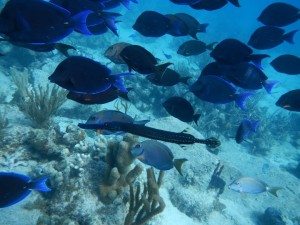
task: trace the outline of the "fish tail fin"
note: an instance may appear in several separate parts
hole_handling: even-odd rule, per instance
[[[210,148],[216,148],[220,146],[221,144],[221,143],[218,139],[214,137],[211,137],[206,139],[205,138],[204,143],[205,145]]]
[[[195,31],[191,31],[189,34],[191,37],[197,40],[198,40],[197,33],[198,32],[196,29]]]
[[[117,32],[117,30],[116,23],[119,21],[116,21],[116,18],[122,15],[118,13],[108,12],[100,12],[99,15],[101,16],[105,23],[106,27],[112,31],[116,36],[119,36]]]
[[[214,45],[218,43],[219,42],[214,42],[212,43],[207,45],[206,48],[208,50],[212,51],[214,49]]]
[[[181,77],[180,80],[181,83],[188,85],[188,80],[192,78],[188,76],[186,77]]]
[[[267,191],[271,194],[276,197],[278,197],[278,192],[277,194],[278,191],[284,189],[281,187],[270,187],[272,188],[267,188]]]
[[[167,68],[168,67],[174,63],[170,63],[169,62],[155,66],[155,71],[157,74],[161,74],[162,77],[164,73]]]
[[[246,103],[247,99],[251,97],[253,94],[254,93],[247,92],[245,93],[237,94],[235,100],[236,104],[243,110],[247,109],[246,108]]]
[[[270,57],[270,55],[264,54],[254,54],[250,55],[250,56],[249,60],[253,62],[254,65],[260,69],[262,69],[262,60],[266,58]]]
[[[182,172],[182,166],[184,162],[189,161],[187,159],[183,158],[181,159],[174,159],[174,166],[181,176],[183,175]]]
[[[48,177],[43,177],[34,181],[30,182],[30,189],[42,192],[50,192],[51,190],[47,185],[46,183],[48,179]]]
[[[92,35],[92,34],[88,28],[87,25],[87,19],[89,15],[93,13],[91,10],[85,10],[73,16],[72,18],[74,25],[74,29],[83,34],[88,35]]]
[[[239,0],[228,0],[230,3],[237,7],[240,7]]]
[[[56,49],[65,56],[68,57],[70,56],[68,52],[68,50],[73,49],[71,50],[76,50],[76,48],[70,45],[65,44],[61,43],[56,43],[55,45],[55,49]]]
[[[119,91],[118,96],[126,100],[126,101],[130,101],[129,97],[128,96],[128,92],[134,89],[132,88],[127,88],[127,92],[125,92]]]
[[[198,120],[200,119],[201,115],[202,114],[194,114],[193,117],[193,121],[194,121],[197,126],[198,124]]]
[[[207,27],[210,25],[207,23],[203,23],[205,24],[200,24],[197,29],[197,33],[198,32],[206,33],[207,31]]]
[[[126,89],[123,77],[117,77],[114,82],[113,85],[115,87],[121,92],[126,93],[129,91]]]
[[[268,81],[263,82],[263,86],[267,92],[267,93],[271,94],[272,89],[280,82],[276,81],[272,80],[273,81],[266,80]]]
[[[285,34],[284,36],[284,40],[289,43],[292,44],[294,44],[294,36],[298,31],[299,30],[294,30],[290,32]]]
[[[121,0],[121,3],[128,9],[130,9],[130,2],[138,3],[138,1],[136,0]]]

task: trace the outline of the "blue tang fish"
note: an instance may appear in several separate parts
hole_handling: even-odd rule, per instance
[[[235,85],[242,88],[250,90],[258,90],[264,88],[270,94],[273,88],[278,82],[276,81],[269,80],[265,73],[259,68],[253,64],[247,62],[241,63],[234,65],[224,65],[220,63],[216,62],[212,62],[205,67],[202,71],[200,76],[213,75],[218,76],[233,83]]]
[[[0,172],[0,208],[2,208],[10,206],[15,204],[21,201],[27,197],[31,192],[33,190],[39,191],[42,192],[47,192],[51,191],[51,189],[47,187],[47,186],[46,182],[48,178],[44,177],[36,180],[33,180],[29,177],[25,175],[20,174],[11,172]]]
[[[123,92],[127,92],[123,82],[122,76],[130,75],[127,73],[111,75],[111,70],[105,66],[91,59],[79,56],[71,56],[60,63],[52,74],[50,75],[49,80],[53,83],[55,83],[63,88],[73,92],[85,93],[90,94],[94,94],[106,91],[113,86],[119,90]]]
[[[90,34],[95,34],[95,35],[104,33],[110,29],[114,34],[118,35],[117,32],[116,23],[115,19],[121,15],[119,13],[109,12],[104,12],[105,7],[103,2],[99,1],[83,0],[51,0],[50,2],[54,4],[58,5],[66,9],[71,12],[72,15],[78,14],[84,10],[88,10],[92,11],[90,15],[87,18],[86,22],[87,30],[88,30]],[[82,32],[82,30],[78,30],[76,29],[77,32],[85,34],[86,31]]]
[[[46,1],[38,0],[9,0],[6,4],[0,14],[0,32],[11,41],[35,44],[54,43],[64,38],[74,31],[74,29],[79,30],[83,33],[89,33],[86,26],[86,20],[91,11],[83,11],[78,14],[72,16],[70,12],[65,9]]]
[[[251,177],[243,177],[241,178],[236,180],[229,185],[229,189],[242,193],[259,194],[264,192],[268,192],[277,197],[277,191],[283,188],[278,187],[270,187],[264,182]]]
[[[236,141],[236,143],[240,143],[246,139],[247,138],[248,138],[251,133],[253,133],[257,132],[259,125],[259,121],[247,119],[244,119],[240,124],[237,131],[235,139]]]
[[[180,174],[181,176],[182,174],[182,169],[181,171],[182,164],[188,160],[184,158],[182,159],[174,159],[173,153],[171,151],[167,146],[155,140],[147,140],[138,144],[131,150],[131,154],[145,164],[152,166],[155,168],[159,170],[169,170],[175,167]]]
[[[217,104],[225,104],[230,102],[235,101],[238,106],[242,109],[246,109],[245,103],[246,99],[248,99],[253,94],[248,92],[244,93],[237,93],[236,89],[232,84],[225,80],[217,76],[213,76],[209,75],[207,76],[203,76],[198,79],[190,88],[190,91],[193,93],[199,98],[204,101]]]

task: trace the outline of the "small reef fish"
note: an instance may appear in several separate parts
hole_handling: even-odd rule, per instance
[[[271,26],[282,27],[289,25],[299,20],[300,18],[300,9],[292,5],[282,2],[277,2],[272,4],[271,4],[264,9],[258,18],[258,21],[262,22],[265,25]]]
[[[264,54],[253,54],[253,50],[245,44],[238,40],[234,39],[226,39],[217,44],[213,50],[210,54],[212,58],[214,58],[217,62],[228,65],[233,65],[238,64],[244,62],[252,62],[259,67],[260,67],[262,59],[266,58],[271,56]]]
[[[192,77],[183,77],[178,73],[175,71],[171,69],[167,68],[163,73],[164,74],[154,73],[149,75],[148,74],[146,78],[152,83],[158,86],[173,86],[179,83],[184,83],[182,84],[188,85],[188,80]]]
[[[229,189],[242,193],[259,194],[264,192],[268,192],[273,195],[277,197],[278,197],[277,192],[278,191],[282,189],[283,188],[277,187],[270,187],[265,183],[261,181],[254,178],[248,177],[243,177],[241,178],[236,180],[229,185]]]
[[[276,105],[287,110],[292,111],[300,112],[300,100],[299,102],[300,96],[300,89],[295,89],[297,90],[293,90],[286,93],[281,96],[276,103]]]
[[[169,29],[170,25],[171,25],[169,19],[163,15],[157,12],[153,11],[145,11],[140,15],[139,15],[134,25],[133,24],[133,29],[140,33],[142,35],[146,37],[160,37],[166,34]]]
[[[128,101],[129,101],[128,94],[127,92],[123,92],[112,86],[112,87],[107,90],[106,91],[94,94],[81,93],[75,92],[70,92],[67,94],[67,98],[71,100],[75,101],[81,104],[91,105],[94,104],[104,104],[112,101],[120,97]],[[130,91],[130,89],[127,90]]]
[[[75,29],[80,31],[85,34],[87,30],[86,23],[87,18],[91,12],[90,10],[83,11],[71,17],[71,13],[67,10],[52,3],[41,0],[9,0],[0,13],[0,33],[5,35],[11,42],[26,43],[37,44],[54,43],[62,39],[72,33]],[[46,29],[51,27],[53,29]]]
[[[238,7],[240,7],[239,0],[201,0],[194,4],[189,5],[194,9],[200,10],[204,10],[211,11],[216,10],[222,8],[229,2],[235,6]]]
[[[238,128],[236,134],[235,138],[236,142],[236,143],[240,144],[241,143],[245,140],[253,133],[257,132],[259,125],[259,121],[255,120],[245,119],[243,119]]]
[[[212,43],[207,45],[207,44],[201,41],[197,40],[191,40],[185,42],[181,45],[180,45],[178,50],[177,53],[184,56],[190,56],[199,55],[203,53],[207,50],[213,50],[213,48],[216,43],[217,42]]]
[[[122,58],[121,58],[120,54],[123,49],[131,44],[125,42],[121,42],[112,45],[105,51],[104,56],[112,61],[113,63],[118,64],[126,64]]]
[[[184,158],[180,159],[174,159],[174,156],[170,149],[164,144],[155,140],[146,140],[134,146],[131,150],[131,154],[145,164],[153,167],[159,170],[169,170],[173,168],[174,167],[176,168],[180,175],[182,175],[182,171],[181,166],[182,168],[183,163],[187,161],[188,160]]]
[[[142,47],[138,45],[128,45],[130,46],[126,46],[121,52],[120,55],[127,65],[129,69],[129,71],[133,70],[141,74],[147,75],[149,74],[156,73],[161,74],[165,71],[167,67],[171,65],[173,63],[167,63],[159,65],[158,66],[157,58],[154,57],[149,51]]]
[[[254,31],[254,33],[252,34],[248,43],[250,46],[256,49],[263,50],[270,49],[275,47],[281,44],[285,41],[291,44],[294,44],[294,36],[298,31],[299,30],[294,30],[286,34],[284,29],[272,26],[263,26]]]
[[[213,76],[209,75],[208,76],[204,76],[200,77],[199,78],[194,84],[190,86],[190,90],[195,96],[204,101],[216,104],[225,104],[234,101],[240,108],[244,110],[246,108],[245,104],[247,99],[254,94],[248,92],[242,93],[237,93],[237,90],[232,84],[225,80],[217,76]]]
[[[175,97],[177,96],[167,99],[163,104],[164,108],[166,109],[169,114],[184,122],[190,122],[194,121],[197,124],[200,117],[200,114],[195,113],[194,109],[190,102],[185,99],[181,97]]]
[[[39,191],[42,192],[47,192],[51,191],[51,189],[47,187],[47,186],[46,182],[48,178],[44,177],[39,179],[33,180],[29,177],[25,175],[20,174],[11,172],[0,172],[0,208],[2,208],[10,206],[15,204],[21,201],[27,197],[31,192],[33,190]]]
[[[206,23],[202,24],[196,19],[190,15],[185,13],[176,13],[175,16],[181,20],[187,25],[188,29],[188,34],[195,39],[198,39],[196,34],[200,32],[205,33],[207,28],[209,24]]]
[[[167,142],[185,145],[198,143],[203,144],[211,148],[216,148],[220,146],[220,141],[213,137],[206,139],[199,139],[190,134],[186,133],[186,131],[180,132],[174,132],[162,130],[146,126],[142,124],[137,124],[130,122],[126,122],[115,120],[114,118],[110,118],[102,121],[97,118],[99,117],[92,115],[85,124],[79,122],[78,126],[83,129],[87,129],[104,131],[108,131],[116,133],[119,132],[125,132],[144,137],[156,140],[159,140]],[[122,113],[126,119],[128,117],[127,115]]]
[[[286,54],[284,55],[282,55],[276,58],[271,62],[271,66],[278,72],[283,73],[290,75],[300,75],[300,58],[294,55]]]
[[[57,67],[53,73],[49,76],[49,80],[53,83],[72,92],[76,92],[90,94],[94,94],[106,91],[112,87],[112,86],[123,92],[127,93],[126,87],[124,85],[123,77],[131,74],[126,73],[111,75],[111,70],[105,66],[91,59],[80,56],[71,56],[61,62]]]

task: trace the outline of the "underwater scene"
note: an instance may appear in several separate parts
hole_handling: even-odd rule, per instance
[[[300,225],[300,0],[0,0],[0,225],[292,225]]]

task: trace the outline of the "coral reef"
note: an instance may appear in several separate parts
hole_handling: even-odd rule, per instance
[[[164,172],[160,170],[157,180],[156,180],[153,167],[152,168],[147,169],[147,183],[144,183],[143,191],[141,194],[141,188],[139,183],[137,186],[135,191],[133,185],[134,184],[130,184],[130,200],[129,211],[125,219],[124,225],[142,225],[148,222],[150,219],[163,211],[165,207],[165,203],[159,194],[159,188],[161,187],[164,174]]]
[[[100,200],[106,204],[111,204],[123,191],[125,187],[131,185],[142,172],[142,167],[139,165],[135,165],[135,167],[130,170],[130,166],[135,161],[130,152],[131,148],[137,143],[137,137],[129,134],[126,134],[121,142],[113,141],[108,142],[107,152],[105,160],[107,164],[104,181],[100,184]]]
[[[5,114],[7,113],[0,111],[0,138],[2,141],[4,133],[4,129],[8,126],[8,121]]]
[[[63,90],[56,86],[52,86],[48,85],[45,88],[40,85],[36,87],[31,86],[28,81],[28,77],[26,75],[20,76],[16,73],[12,73],[12,79],[14,83],[17,87],[17,90],[14,96],[15,102],[21,111],[23,112],[29,117],[36,127],[44,127],[49,125],[49,121],[58,109],[66,100],[66,91]]]
[[[286,225],[286,224],[283,219],[283,216],[281,211],[277,209],[272,207],[268,207],[265,211],[261,218],[261,224],[264,225]]]

